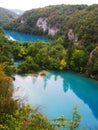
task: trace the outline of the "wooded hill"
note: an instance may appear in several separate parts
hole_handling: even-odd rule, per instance
[[[5,29],[11,29],[17,31],[33,34],[39,34],[41,35],[46,34],[51,35],[56,37],[64,35],[65,36],[69,31],[69,29],[72,29],[73,31],[77,36],[79,40],[82,39],[86,39],[86,38],[94,42],[95,42],[98,40],[97,35],[98,37],[98,6],[97,4],[95,5],[88,6],[86,5],[63,5],[49,6],[42,8],[34,9],[27,11],[21,16],[14,20],[4,26]],[[92,34],[94,35],[93,40],[92,39]]]
[[[36,47],[37,49],[36,45],[32,45],[32,46],[36,46],[30,51],[30,56],[32,56],[35,64],[39,65],[41,69],[50,69],[48,70],[54,69],[52,70],[57,69],[57,70],[61,68],[59,65],[65,60],[66,64],[67,67],[63,68],[64,69],[85,73],[91,77],[93,77],[98,80],[98,6],[97,4],[89,6],[85,5],[65,5],[49,6],[44,8],[34,9],[31,10],[26,12],[21,16],[14,20],[4,26],[5,29],[13,29],[13,30],[32,34],[37,34],[50,36],[54,39],[55,39],[52,44],[47,45],[45,46],[44,44],[45,49],[37,52],[37,50],[35,53]],[[54,50],[51,49],[55,48],[59,45],[61,49],[56,49],[61,51],[60,54],[54,49]],[[29,45],[27,45],[24,50],[26,50],[26,53]],[[66,54],[62,53],[65,48]],[[24,56],[26,60],[26,55],[21,57],[24,59]],[[23,67],[23,64],[19,66],[19,68]],[[56,65],[52,64],[56,62]],[[40,59],[43,61],[38,61]],[[62,48],[61,46],[63,46],[63,50]],[[35,55],[35,59],[34,61],[34,57]],[[58,60],[56,60],[57,58],[58,56]],[[28,63],[30,62],[26,62],[24,63]],[[26,65],[24,64],[24,66],[28,66]],[[34,69],[36,68],[34,65]],[[30,67],[26,67],[29,68],[30,70]],[[49,59],[52,58],[52,60]],[[23,70],[25,70],[24,67]],[[33,52],[34,49],[34,54]]]
[[[0,7],[0,26],[2,26],[4,24],[17,17],[17,14],[7,9]]]
[[[72,5],[58,5],[54,6],[49,6],[42,8],[34,9],[27,11],[21,16],[15,20],[11,22],[4,27],[7,29],[12,29],[18,31],[29,33],[38,34],[43,34],[43,29],[36,26],[37,22],[38,19],[41,18],[46,18],[47,20],[47,26],[51,27],[49,28],[54,27],[60,29],[60,32],[62,29],[62,31],[69,27],[71,20],[70,20],[73,15],[78,13],[79,11],[83,10],[88,7],[85,5],[74,5],[76,6]],[[48,34],[47,33],[47,29],[44,33]],[[45,22],[44,19],[43,22]]]

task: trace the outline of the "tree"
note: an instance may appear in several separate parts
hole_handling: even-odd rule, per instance
[[[20,58],[24,59],[27,54],[27,52],[26,48],[22,46],[20,49],[20,51],[18,55]]]
[[[78,113],[78,108],[79,107],[75,106],[72,114],[72,118],[70,119],[69,119],[64,116],[62,116],[58,118],[53,119],[54,123],[53,124],[55,129],[58,130],[61,128],[70,130],[74,130],[78,128],[79,128],[81,117]]]
[[[77,108],[78,107],[74,108],[74,111],[72,115],[72,119],[68,119],[63,116],[62,116],[59,118],[54,119],[54,123],[52,124],[47,118],[37,111],[31,108],[30,105],[25,106],[24,104],[18,104],[12,97],[12,90],[10,86],[12,82],[11,78],[6,75],[4,71],[4,64],[1,64],[0,67],[0,129],[3,130],[58,130],[63,127],[70,130],[74,130],[79,127],[80,121],[80,114],[79,116]],[[29,59],[30,61],[30,58]]]
[[[66,61],[63,59],[60,61],[60,70],[63,70],[67,65]]]
[[[12,92],[14,92],[10,89],[12,82],[11,78],[6,75],[4,71],[5,65],[4,64],[0,64],[0,113],[11,113],[15,112],[15,111],[18,107],[18,105],[17,101],[15,101],[12,97]]]
[[[88,60],[87,55],[85,52],[85,51],[77,49],[75,49],[72,54],[71,61],[70,60],[70,65],[73,71],[74,70],[79,72],[83,72],[84,71],[84,67],[85,67],[87,63],[87,58]]]

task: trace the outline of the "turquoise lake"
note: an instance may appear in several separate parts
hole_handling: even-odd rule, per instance
[[[98,130],[98,83],[97,81],[86,78],[83,77],[78,74],[69,72],[51,71],[46,74],[46,76],[42,76],[38,75],[39,76],[29,75],[25,76],[15,75],[15,80],[13,83],[15,89],[14,90],[13,97],[23,99],[25,103],[29,103],[32,107],[36,107],[39,106],[39,111],[49,118],[50,121],[52,121],[52,119],[56,117],[60,117],[61,115],[65,115],[66,117],[71,118],[71,114],[75,105],[77,105],[79,109],[79,113],[81,116],[81,121],[80,128],[82,128],[84,126],[91,129],[92,130]]]
[[[22,42],[35,42],[39,40],[43,42],[50,42],[51,40],[43,36],[37,35],[32,35],[23,33],[10,30],[4,30],[4,32],[6,36],[10,37],[10,39]]]

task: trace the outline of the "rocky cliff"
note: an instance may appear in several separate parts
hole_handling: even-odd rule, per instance
[[[42,8],[34,9],[27,11],[21,16],[16,19],[17,20],[12,21],[4,26],[5,29],[9,29],[22,32],[29,33],[38,34],[43,35],[43,34],[47,35],[51,35],[53,36],[59,33],[60,33],[60,35],[65,33],[69,27],[68,27],[71,23],[73,17],[72,17],[75,13],[76,15],[78,11],[81,11],[87,7],[86,5],[57,5],[55,6],[49,6]],[[73,24],[74,26],[74,23]]]
[[[47,18],[45,17],[42,17],[38,18],[36,25],[38,27],[42,29],[44,33],[45,32],[47,31],[48,33],[48,35],[52,35],[52,36],[56,34],[59,30],[59,29],[54,26],[50,27],[49,27]]]

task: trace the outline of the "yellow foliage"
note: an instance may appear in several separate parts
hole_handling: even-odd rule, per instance
[[[60,62],[60,68],[58,69],[63,70],[67,65],[67,64],[65,60],[63,58]]]
[[[3,62],[1,65],[0,63],[0,83],[8,84],[6,83],[11,84],[12,81],[11,78],[6,75],[4,71],[5,65]]]

